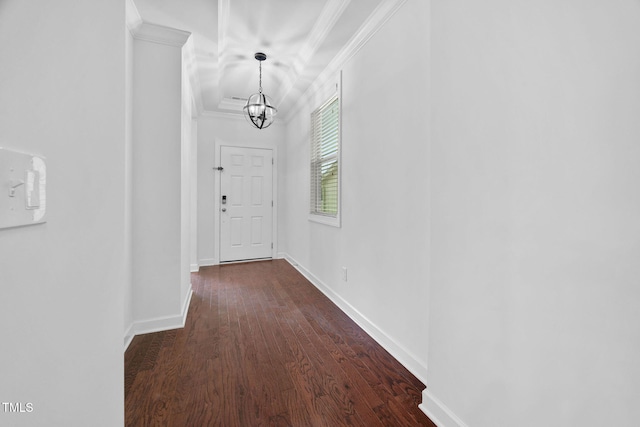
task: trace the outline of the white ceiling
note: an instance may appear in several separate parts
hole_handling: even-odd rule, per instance
[[[143,21],[191,32],[195,60],[194,75],[198,92],[196,96],[198,107],[204,111],[241,113],[244,102],[235,98],[245,99],[258,90],[258,61],[254,59],[254,52],[264,52],[268,58],[263,63],[263,92],[271,97],[279,111],[278,116],[287,116],[299,98],[338,55],[367,29],[386,18],[388,10],[396,7],[398,0],[133,0]]]

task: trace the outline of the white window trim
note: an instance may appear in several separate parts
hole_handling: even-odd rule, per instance
[[[336,84],[336,93],[325,100],[322,105],[333,99],[337,95],[339,108],[338,133],[338,149],[337,153],[338,171],[338,178],[337,189],[338,187],[337,213],[335,216],[309,213],[308,218],[309,221],[339,228],[341,227],[342,205],[342,113],[342,102],[341,77]],[[306,205],[310,206],[310,199]],[[311,197],[310,192],[308,192],[309,198]]]

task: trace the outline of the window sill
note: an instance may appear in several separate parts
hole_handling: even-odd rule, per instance
[[[309,214],[308,218],[309,221],[335,227],[340,229],[341,225],[340,216],[334,217],[321,215]]]

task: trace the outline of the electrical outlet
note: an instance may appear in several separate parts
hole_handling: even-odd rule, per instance
[[[346,282],[347,280],[347,269],[346,267],[342,267],[342,280]]]

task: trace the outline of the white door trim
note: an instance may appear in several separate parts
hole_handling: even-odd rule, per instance
[[[271,251],[271,258],[276,259],[278,244],[277,238],[278,234],[278,230],[277,226],[278,222],[278,164],[277,145],[271,144],[233,143],[216,138],[214,145],[214,163],[215,167],[220,166],[220,159],[221,147],[225,146],[254,149],[268,149],[272,150],[274,162],[272,172],[273,177],[272,188],[272,194],[274,205],[272,219],[272,235],[273,247]],[[220,172],[213,169],[214,183],[214,237],[214,265],[220,264],[220,211],[221,205],[220,201],[221,197],[220,186]]]

